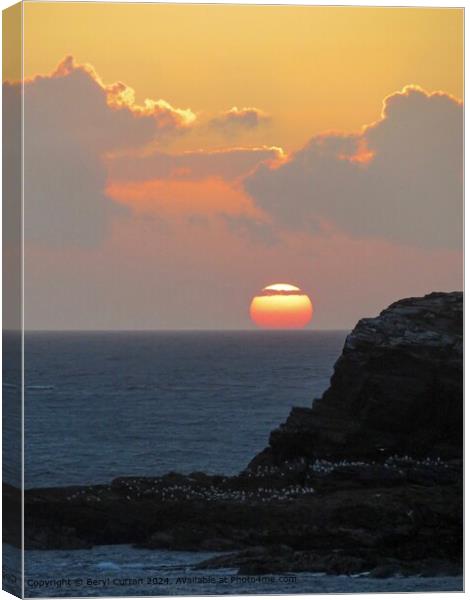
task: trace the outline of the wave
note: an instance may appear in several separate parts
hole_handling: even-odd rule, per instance
[[[54,390],[56,389],[54,385],[28,385],[27,384],[26,389],[32,391],[41,391]]]
[[[101,571],[120,571],[122,570],[120,566],[116,563],[112,561],[103,561],[96,564],[96,568]]]

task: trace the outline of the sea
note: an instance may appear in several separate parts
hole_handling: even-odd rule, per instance
[[[347,331],[216,331],[104,332],[30,332],[25,334],[25,417],[25,488],[106,483],[119,476],[154,476],[172,471],[235,474],[244,468],[255,454],[267,446],[270,431],[286,420],[292,406],[309,406],[327,388],[335,362],[341,352]],[[331,576],[320,573],[277,574],[260,577],[238,577],[235,569],[197,571],[193,565],[216,554],[137,549],[127,545],[99,546],[89,550],[25,551],[25,596],[30,597],[264,594],[426,591],[461,591],[462,578],[409,578],[373,579],[364,574],[355,577]],[[19,416],[14,403],[17,372],[10,380],[8,370],[3,370],[4,418]],[[15,549],[7,548],[4,557],[4,576],[17,578]],[[8,425],[4,431],[6,449],[18,453],[17,431]],[[18,472],[4,462],[4,480],[18,486]]]

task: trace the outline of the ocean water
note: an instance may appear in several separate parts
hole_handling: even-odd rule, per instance
[[[287,418],[292,405],[308,406],[327,387],[334,363],[342,348],[346,332],[255,332],[56,333],[29,333],[25,339],[25,485],[30,487],[110,482],[113,477],[128,475],[155,475],[174,470],[184,473],[200,470],[212,473],[234,474],[244,468],[252,457],[267,445],[269,432]]]
[[[398,577],[386,579],[371,578],[365,573],[354,576],[329,576],[322,573],[291,573],[260,576],[238,576],[235,569],[199,570],[194,565],[214,554],[144,550],[120,545],[96,547],[90,550],[62,551],[26,551],[25,556],[25,597],[149,596],[253,594],[302,594],[351,593],[463,591],[463,582],[461,577]],[[4,552],[4,568],[11,579],[15,572],[9,568],[8,560],[12,560],[12,552]]]
[[[342,349],[346,332],[254,332],[26,333],[25,344],[25,487],[56,486],[110,482],[116,476],[162,474],[172,470],[184,473],[200,470],[212,473],[235,474],[245,467],[252,457],[267,445],[269,432],[286,419],[292,406],[308,406],[328,385],[333,366]],[[26,597],[132,595],[299,593],[462,590],[461,578],[398,578],[377,581],[366,577],[336,577],[307,573],[275,577],[271,579],[237,580],[235,570],[196,571],[193,567],[198,562],[215,554],[142,550],[126,546],[102,546],[86,551],[25,551],[25,591]],[[14,413],[16,379],[9,380],[7,371],[3,377],[6,412]],[[17,551],[8,547],[3,559],[7,577],[17,577]],[[18,448],[15,438],[18,422],[5,431],[7,448]],[[18,485],[16,472],[6,469],[3,478]]]

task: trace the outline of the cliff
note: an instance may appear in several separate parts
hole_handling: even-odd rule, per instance
[[[252,461],[250,468],[301,458],[311,460],[315,458],[380,460],[393,454],[453,458],[462,456],[463,400],[463,293],[433,293],[423,297],[405,299],[394,303],[377,317],[360,320],[346,339],[343,351],[335,366],[330,386],[320,399],[314,400],[312,408],[294,408],[286,422],[270,434],[269,447]]]

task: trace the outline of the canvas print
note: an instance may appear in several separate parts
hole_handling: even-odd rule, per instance
[[[90,2],[23,2],[4,11],[3,118],[3,294],[3,588],[19,597],[62,597],[463,591],[462,520],[463,371],[462,366],[463,160],[463,9]]]

